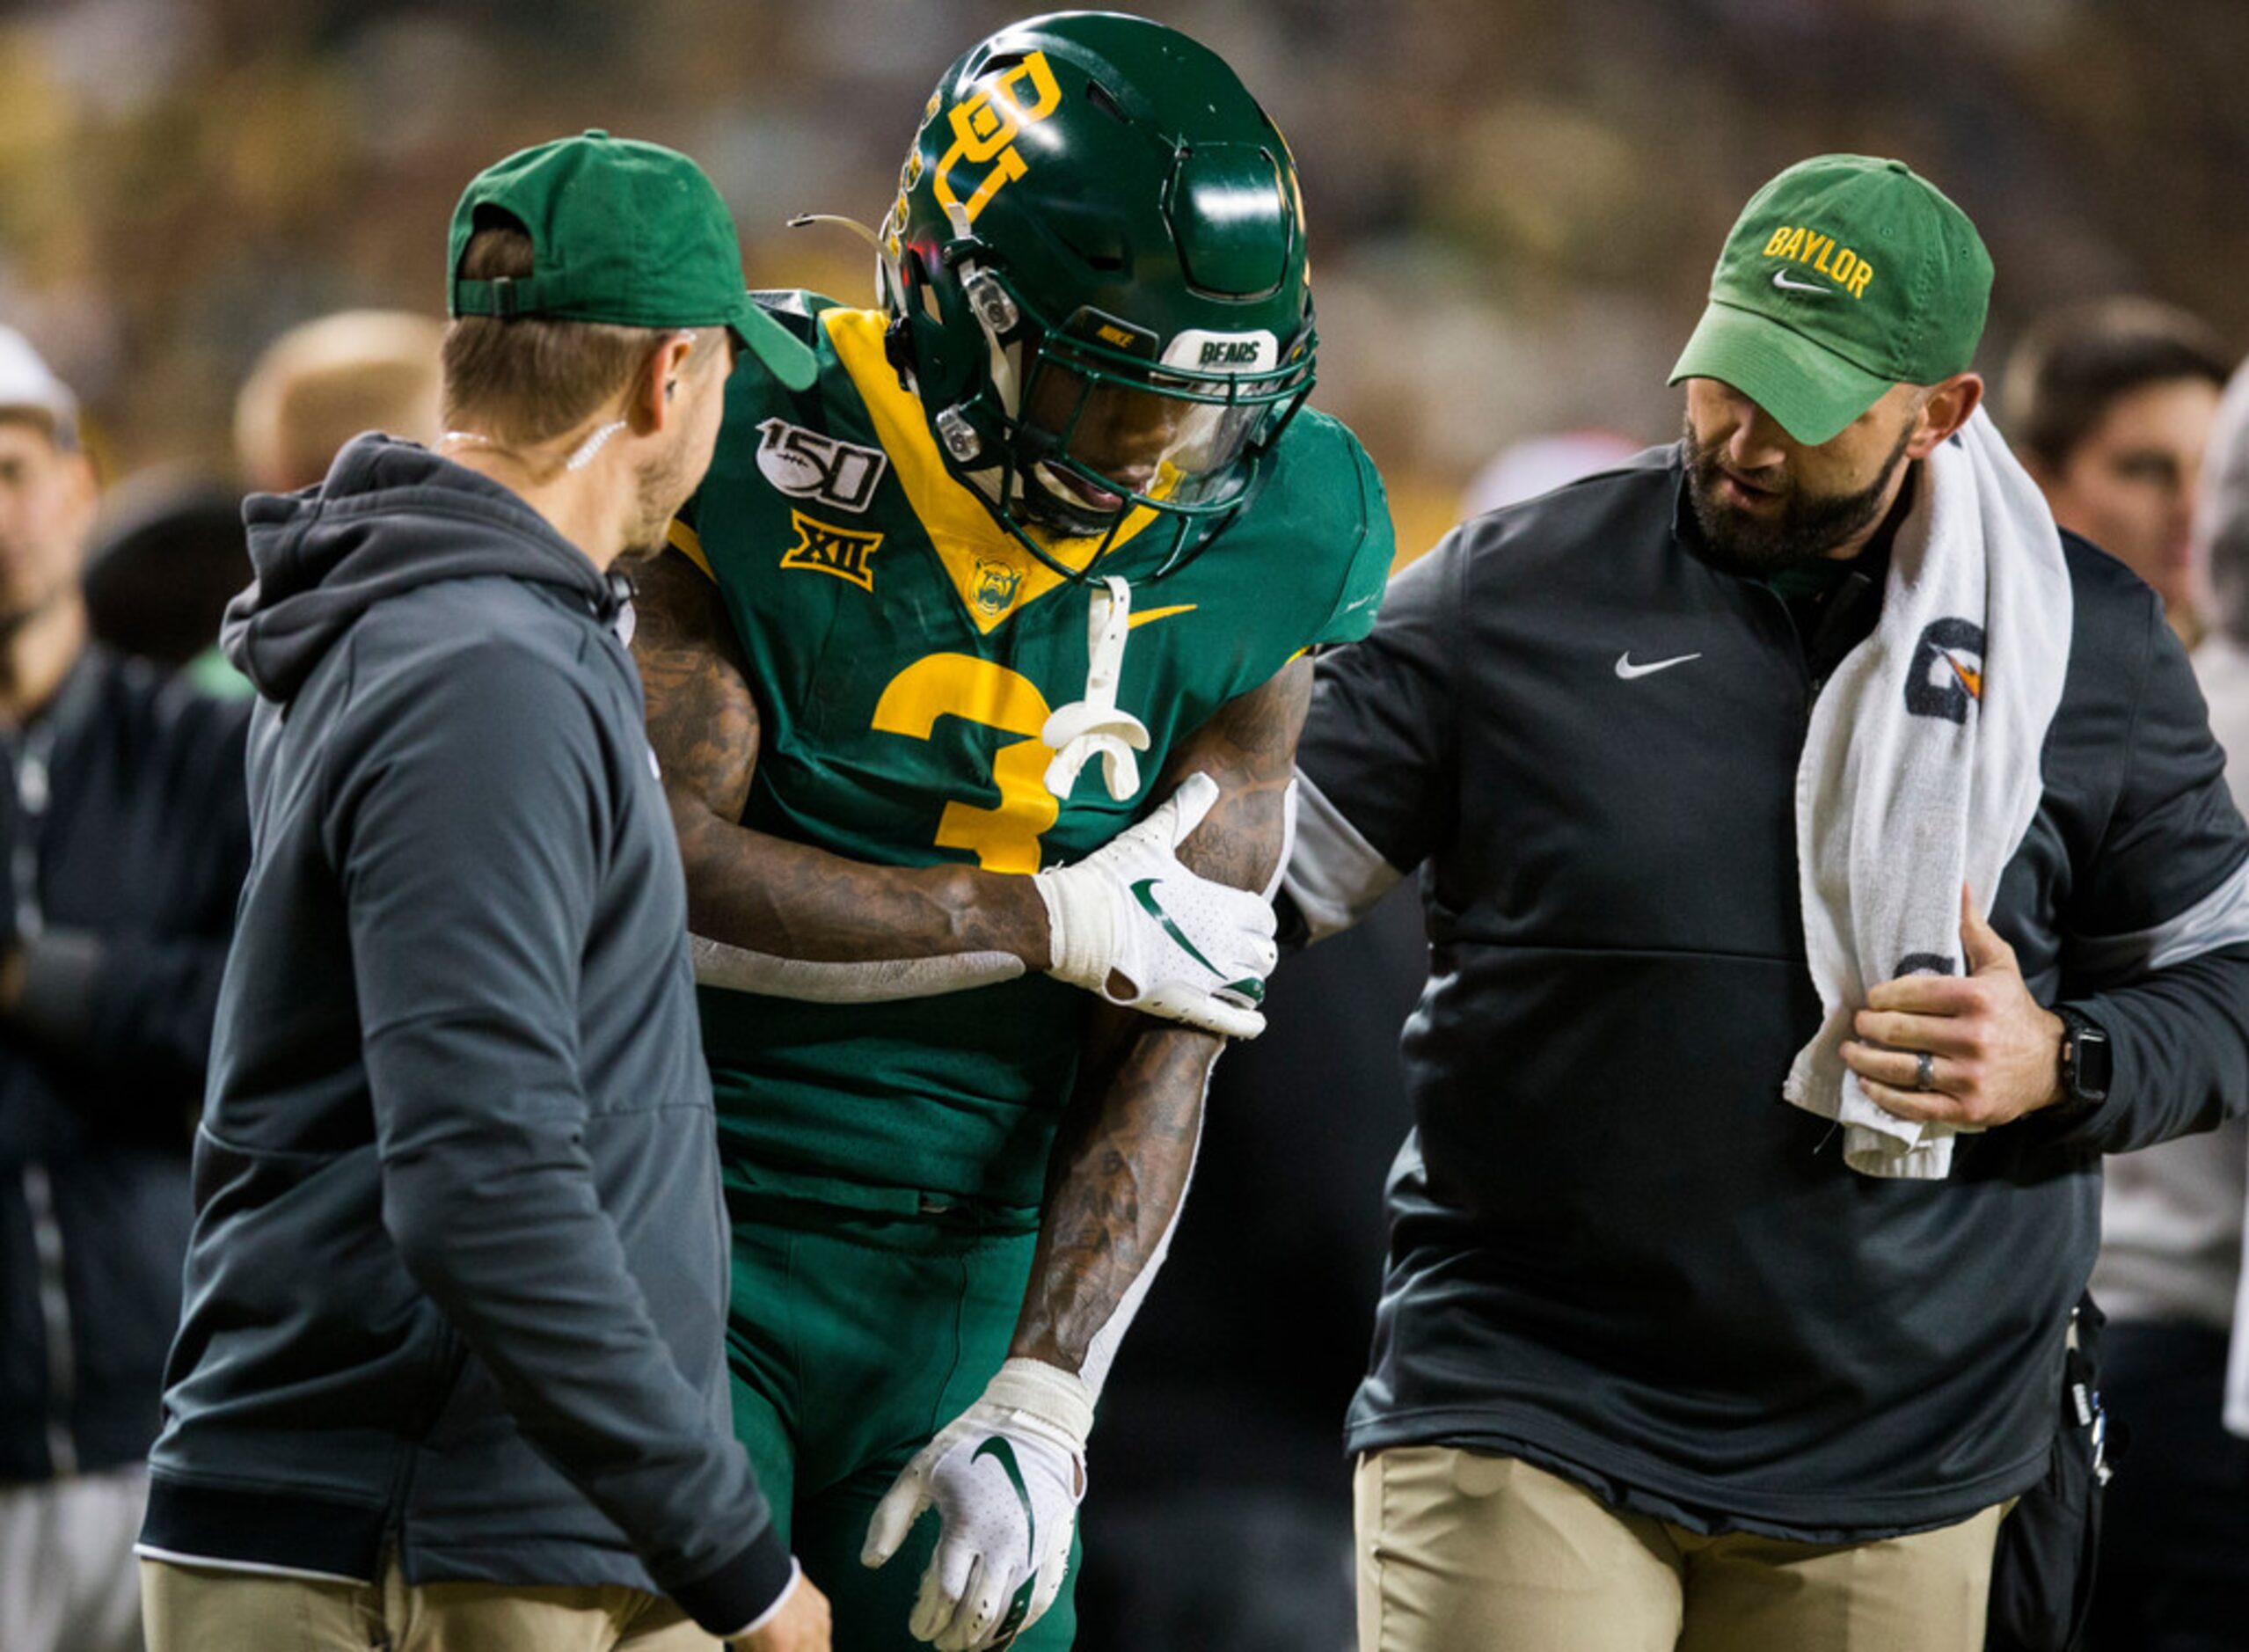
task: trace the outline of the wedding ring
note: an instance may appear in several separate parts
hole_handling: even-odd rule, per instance
[[[1934,1057],[1933,1053],[1924,1050],[1917,1053],[1916,1084],[1914,1088],[1922,1093],[1931,1093],[1936,1088],[1933,1069]]]

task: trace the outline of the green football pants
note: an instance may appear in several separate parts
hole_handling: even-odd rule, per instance
[[[1005,1357],[1027,1280],[1036,1234],[849,1211],[826,1206],[760,1202],[734,1209],[728,1344],[734,1424],[791,1550],[833,1604],[835,1652],[928,1652],[907,1627],[939,1524],[934,1510],[924,1513],[902,1549],[880,1570],[865,1568],[858,1560],[875,1506],[921,1445],[975,1400]],[[1016,1652],[1065,1652],[1074,1639],[1075,1541],[1069,1575],[1055,1605],[1012,1643]]]

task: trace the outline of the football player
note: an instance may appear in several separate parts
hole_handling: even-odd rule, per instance
[[[639,576],[638,654],[684,854],[734,1240],[730,1347],[737,1428],[807,1570],[833,1599],[839,1648],[1066,1648],[1074,1625],[1064,1583],[1095,1399],[1125,1326],[1158,1265],[1193,1165],[1205,1082],[1225,1033],[1252,1034],[1268,946],[1261,896],[1282,861],[1294,749],[1309,695],[1311,649],[1368,632],[1392,555],[1377,473],[1346,428],[1304,406],[1316,357],[1301,196],[1282,137],[1223,60],[1173,30],[1126,16],[1069,12],[1009,26],[960,57],[929,100],[878,245],[880,309],[791,291],[762,301],[819,356],[818,381],[800,393],[751,371],[732,381],[718,457],[663,558]]]

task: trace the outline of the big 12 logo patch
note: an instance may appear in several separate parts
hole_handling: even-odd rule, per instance
[[[856,512],[865,510],[887,465],[887,456],[879,450],[850,443],[791,424],[775,416],[759,424],[763,438],[756,457],[759,471],[776,489],[794,497],[815,499],[839,509]]]

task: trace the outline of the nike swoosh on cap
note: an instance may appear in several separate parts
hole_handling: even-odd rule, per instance
[[[1776,270],[1773,274],[1772,283],[1777,289],[1800,293],[1825,294],[1834,289],[1822,283],[1812,282],[1801,282],[1789,280],[1785,270]]]
[[[1616,675],[1623,680],[1632,680],[1703,657],[1699,653],[1680,655],[1661,661],[1637,665],[1632,663],[1628,651],[1620,655],[1615,665]]]

